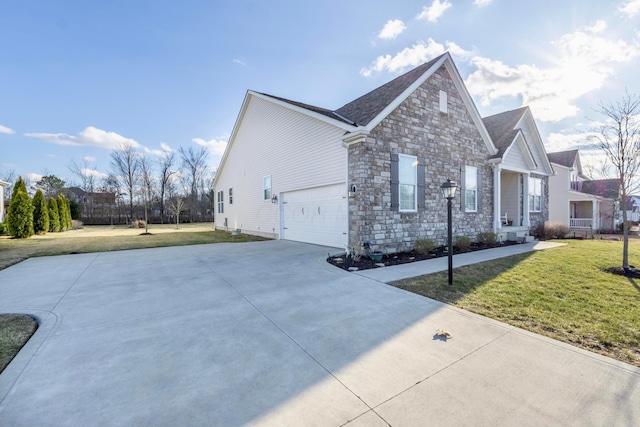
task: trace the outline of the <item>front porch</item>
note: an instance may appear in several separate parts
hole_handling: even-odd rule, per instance
[[[496,215],[494,229],[500,241],[521,241],[530,240],[529,232],[530,226],[529,209],[527,196],[528,194],[528,180],[529,174],[504,169],[496,173],[495,180],[497,197],[495,201],[496,211]]]

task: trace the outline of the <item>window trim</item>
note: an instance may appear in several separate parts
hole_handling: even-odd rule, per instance
[[[529,212],[542,212],[542,195],[543,191],[542,186],[543,185],[542,178],[532,177],[530,175],[528,183],[528,196]],[[539,182],[539,194],[536,194],[536,185],[534,185],[535,182]],[[536,198],[538,201],[538,205],[536,210]]]
[[[224,212],[224,192],[223,190],[219,190],[217,196],[217,211],[219,214],[223,214]]]
[[[418,211],[418,198],[417,200],[418,192],[418,158],[415,156],[402,154],[398,154],[398,197],[399,206],[398,208],[399,212],[413,213]],[[414,174],[414,183],[403,183],[401,179],[402,175],[401,164],[401,158],[411,159],[411,165],[413,166]],[[409,185],[413,186],[413,208],[409,209],[403,209],[402,206],[403,199],[402,198],[402,190],[403,186],[409,186]]]
[[[263,200],[266,201],[270,201],[272,197],[272,177],[273,176],[269,175],[263,177]],[[267,185],[267,178],[268,180],[268,188]]]
[[[478,211],[478,168],[474,166],[465,166],[465,170],[464,195],[464,212],[477,213]],[[474,192],[474,207],[470,210],[467,203],[467,192],[472,191]],[[475,188],[471,189],[470,190],[468,180],[471,175],[471,171],[475,176]]]

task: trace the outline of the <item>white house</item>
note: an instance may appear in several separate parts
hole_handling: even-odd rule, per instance
[[[506,236],[524,237],[535,223],[548,219],[548,178],[553,172],[530,110],[523,108],[482,119],[450,55],[446,53],[335,110],[313,106],[254,91],[247,92],[214,182],[216,194],[216,228],[337,247],[359,248],[363,246],[391,251],[406,250],[419,238],[429,238],[442,243],[446,240],[447,208],[440,187],[448,178],[459,183],[453,215],[454,235],[465,235],[474,238],[481,232],[492,231]]]
[[[4,194],[5,188],[6,188],[8,192],[8,188],[12,185],[10,183],[0,180],[0,203],[3,203],[0,207],[0,223],[4,221],[6,213],[5,211],[4,202]]]
[[[557,175],[550,177],[549,212],[549,221],[567,225],[571,229],[594,230],[613,230],[617,224],[618,213],[619,183],[618,179],[589,180],[583,173],[578,149],[560,152],[549,153],[548,157]]]

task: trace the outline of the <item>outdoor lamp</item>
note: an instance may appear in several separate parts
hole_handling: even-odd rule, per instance
[[[444,183],[441,186],[441,188],[443,193],[443,197],[444,197],[450,200],[454,198],[456,190],[457,190],[457,186],[456,182],[452,181],[449,179]]]
[[[452,272],[453,268],[452,259],[453,253],[452,230],[452,199],[454,198],[457,187],[457,184],[449,179],[441,185],[443,196],[447,199],[448,217],[448,232],[447,236],[448,240],[448,283],[450,287],[453,283],[453,276]]]

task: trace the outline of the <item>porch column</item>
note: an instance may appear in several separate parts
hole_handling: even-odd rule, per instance
[[[498,231],[501,227],[501,221],[500,217],[501,213],[501,171],[500,164],[494,164],[494,198],[494,233],[498,233]]]
[[[530,174],[528,173],[523,175],[524,179],[523,186],[523,226],[529,228],[530,226],[530,216],[529,197],[529,192],[528,187]]]

